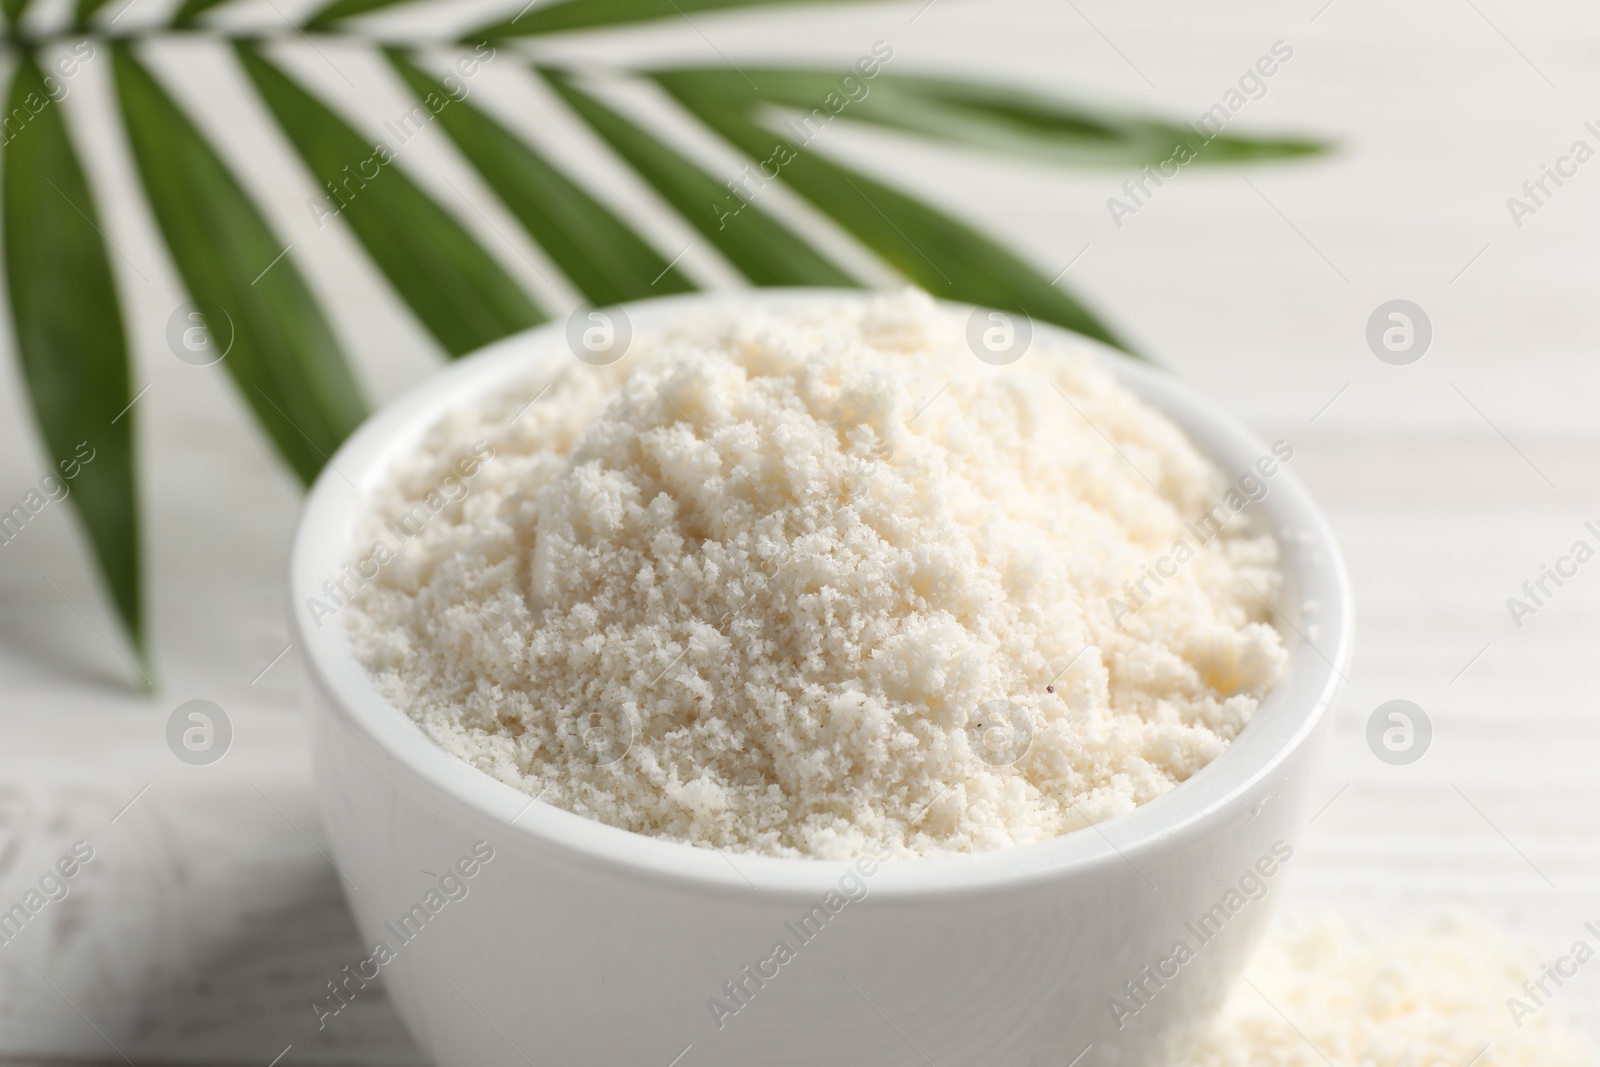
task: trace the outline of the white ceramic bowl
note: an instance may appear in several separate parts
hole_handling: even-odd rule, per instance
[[[1352,643],[1351,599],[1341,558],[1326,524],[1289,469],[1276,472],[1256,517],[1280,539],[1288,586],[1277,605],[1288,615],[1289,668],[1248,727],[1218,759],[1167,795],[1119,818],[1041,844],[966,857],[883,863],[864,875],[845,863],[726,854],[625,832],[537,802],[437,748],[406,715],[379,696],[350,650],[342,617],[316,624],[307,605],[350,558],[353,520],[369,487],[445,412],[569,354],[560,322],[509,338],[454,364],[368,421],[340,450],[311,491],[292,550],[289,619],[308,671],[317,786],[327,833],[364,941],[389,950],[332,976],[353,997],[375,971],[418,1043],[444,1067],[737,1065],[1002,1067],[1163,1063],[1189,1046],[1215,1011],[1265,924],[1292,858],[1314,738],[1339,688]],[[1176,421],[1227,475],[1246,472],[1268,447],[1171,377],[1062,330],[1035,324],[1036,339],[1092,349],[1123,383]],[[626,306],[636,331],[709,305],[775,306],[813,298],[866,299],[860,292],[773,291],[666,298]],[[438,880],[477,844],[494,857],[457,882]],[[341,1025],[331,994],[321,1008],[324,1027]]]

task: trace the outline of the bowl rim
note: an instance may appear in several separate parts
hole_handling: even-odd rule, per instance
[[[308,495],[296,528],[288,566],[288,622],[321,713],[331,714],[387,758],[387,763],[528,843],[559,850],[569,862],[608,868],[621,875],[724,893],[760,892],[816,898],[834,889],[858,861],[779,857],[696,846],[620,829],[539,801],[440,748],[410,717],[383,697],[351,650],[345,619],[313,620],[308,604],[351,557],[352,522],[369,491],[395,458],[410,450],[442,416],[505,383],[533,379],[560,356],[571,357],[565,343],[566,322],[553,320],[462,357],[408,390],[365,421],[327,462]],[[1287,588],[1275,607],[1290,656],[1283,674],[1248,725],[1213,761],[1178,786],[1129,812],[1045,841],[1001,850],[868,864],[873,896],[926,899],[1035,884],[1086,869],[1127,863],[1146,880],[1139,857],[1164,852],[1233,817],[1318,730],[1345,680],[1353,645],[1353,600],[1343,559],[1328,524],[1292,471],[1280,464],[1256,519],[1277,536]],[[1031,329],[1055,350],[1086,350],[1124,385],[1176,423],[1203,454],[1235,478],[1270,450],[1237,420],[1169,374],[1063,328],[1035,320]],[[687,312],[741,307],[777,310],[826,299],[862,304],[886,295],[874,290],[794,288],[688,293],[621,304],[636,331],[658,327]],[[936,300],[942,310],[971,315],[974,305]]]

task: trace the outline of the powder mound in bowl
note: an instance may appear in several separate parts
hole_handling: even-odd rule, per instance
[[[976,359],[966,343],[966,319],[910,291],[861,304],[825,300],[789,309],[703,312],[660,332],[640,330],[624,360],[603,369],[568,360],[555,372],[445,417],[374,493],[354,570],[365,576],[348,613],[355,650],[387,696],[446,750],[543,801],[620,828],[704,846],[793,857],[844,858],[872,848],[909,856],[998,849],[1041,841],[1131,809],[1171,789],[1214,759],[1248,722],[1287,658],[1267,602],[1281,585],[1275,542],[1238,522],[1185,524],[1235,509],[1239,493],[1173,424],[1122,387],[1084,351],[1057,351],[1038,337],[1022,360],[1000,368]]]

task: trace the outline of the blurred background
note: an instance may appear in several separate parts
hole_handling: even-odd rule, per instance
[[[1313,790],[1313,817],[1278,903],[1289,911],[1330,907],[1386,922],[1466,908],[1494,917],[1554,956],[1600,915],[1600,733],[1596,732],[1600,564],[1583,567],[1520,621],[1506,604],[1600,520],[1600,381],[1592,291],[1600,211],[1600,162],[1574,163],[1534,201],[1524,189],[1582,140],[1600,150],[1600,10],[1581,4],[1462,0],[1112,4],[1109,0],[899,0],[716,12],[507,45],[473,80],[472,99],[589,176],[585,185],[648,232],[661,255],[698,286],[743,285],[726,260],[611,157],[514,55],[606,68],[673,62],[843,69],[881,40],[893,44],[892,72],[937,74],[1023,88],[1120,113],[1193,122],[1280,42],[1293,52],[1228,124],[1229,135],[1328,141],[1326,154],[1184,169],[1120,220],[1107,206],[1139,168],[998,155],[854,122],[830,126],[818,150],[967,222],[1076,295],[1118,336],[1296,454],[1290,466],[1320,500],[1348,555],[1358,603],[1358,651]],[[0,903],[17,898],[77,839],[96,853],[42,928],[0,947],[0,1063],[268,1063],[292,1043],[291,1063],[422,1064],[381,994],[364,996],[321,1034],[305,1001],[360,951],[319,831],[297,698],[300,666],[283,622],[283,570],[301,490],[222,367],[180,361],[166,340],[173,313],[191,300],[146,203],[118,109],[110,47],[102,44],[60,103],[94,195],[124,318],[136,419],[149,665],[137,664],[70,504],[50,503],[0,549]],[[201,35],[151,33],[138,54],[222,153],[317,296],[372,407],[423,379],[447,357],[341,224],[319,224],[306,202],[319,191],[228,46]],[[271,32],[273,60],[340,110],[379,123],[410,108],[403,81],[369,44],[292,28],[318,4],[241,0],[213,11],[213,23]],[[407,146],[401,165],[557,320],[578,302],[436,123]],[[23,500],[58,459],[42,444],[10,329],[0,331],[0,508]],[[224,708],[234,733],[226,759],[200,767],[175,759],[165,732],[174,708],[196,698]],[[1366,739],[1373,710],[1397,698],[1423,708],[1433,733],[1421,757],[1399,766],[1378,758]],[[520,5],[438,0],[374,14],[364,25],[399,34],[514,17]],[[1431,342],[1409,363],[1383,359],[1368,341],[1369,319],[1392,300],[1411,301],[1431,326]],[[1580,972],[1561,1001],[1600,1040],[1600,975]],[[169,0],[112,0],[117,34],[167,22]],[[831,231],[823,240],[869,282],[892,284],[895,273]],[[759,205],[803,228],[812,210],[776,186]],[[26,26],[66,23],[70,5],[37,0]],[[425,52],[437,72],[468,49]],[[696,135],[663,111],[662,136]]]

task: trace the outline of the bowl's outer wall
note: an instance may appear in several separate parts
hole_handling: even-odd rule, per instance
[[[329,709],[324,692],[312,692],[316,767],[327,833],[342,870],[360,889],[349,893],[364,943],[396,949],[380,980],[421,1045],[443,1067],[568,1067],[667,1063],[691,1045],[681,1064],[714,1067],[926,1067],[925,1055],[940,1067],[1061,1067],[1091,1044],[1078,1067],[1160,1065],[1188,1048],[1214,1013],[1263,930],[1293,860],[1285,864],[1216,931],[1198,925],[1261,860],[1292,845],[1311,745],[1305,745],[1222,818],[1190,825],[1159,854],[1078,873],[1068,884],[986,888],[955,898],[879,902],[871,893],[844,906],[803,943],[794,930],[819,899],[752,891],[711,894],[629,875],[518,833],[417,778]],[[481,840],[495,849],[459,901],[449,903],[404,945],[391,928],[436,886],[438,875]],[[795,955],[760,985],[741,972],[769,957],[781,939]],[[738,979],[750,993],[742,1008],[724,986]],[[708,1004],[714,997],[736,1013],[718,1019]],[[1180,966],[1173,957],[1180,940],[1194,954]],[[1123,983],[1143,984],[1143,1004]]]
[[[318,631],[300,605],[349,555],[329,524],[357,504],[355,489],[326,473],[312,493],[291,564],[290,629],[306,649],[317,788],[328,835],[364,940],[396,952],[380,979],[415,1038],[444,1067],[658,1064],[700,1065],[1065,1067],[1151,1067],[1171,1061],[1190,1047],[1232,986],[1296,863],[1263,880],[1265,897],[1249,901],[1239,881],[1295,838],[1314,739],[1338,690],[1353,635],[1347,580],[1325,523],[1289,473],[1263,507],[1283,548],[1289,585],[1277,603],[1292,614],[1290,670],[1231,749],[1179,789],[1101,827],[952,868],[944,861],[892,863],[805,944],[790,926],[821,900],[830,879],[763,857],[720,856],[627,834],[536,804],[434,747],[406,717],[375,698],[338,625]],[[334,460],[362,485],[429,404],[457,403],[512,364],[535,371],[559,324],[499,344],[378,416]],[[1235,476],[1265,447],[1169,379],[1108,355],[1123,382],[1169,414]],[[495,848],[493,859],[406,944],[390,928],[479,840]],[[681,297],[629,306],[636,327],[701,298]],[[762,986],[747,976],[782,940],[795,952]],[[1229,900],[1244,901],[1213,938],[1198,929],[1199,918]],[[820,294],[765,292],[758,299],[776,304]],[[725,985],[741,980],[752,993],[742,1007]],[[1191,955],[1171,978],[1173,956],[1180,941]],[[360,996],[360,977],[329,975]],[[713,997],[737,1013],[714,1019]],[[319,1010],[340,1003],[322,989]],[[1038,335],[1071,336],[1038,323]]]

